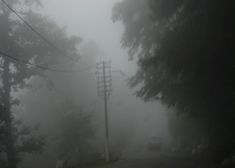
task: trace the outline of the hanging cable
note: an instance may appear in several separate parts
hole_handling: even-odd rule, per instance
[[[20,63],[25,65],[29,65],[34,67],[38,69],[50,71],[54,72],[65,73],[73,73],[84,72],[90,70],[90,68],[86,68],[78,70],[71,70],[61,69],[51,68],[36,64],[32,63],[29,62],[25,60],[19,59],[11,55],[1,51],[0,52],[1,55],[6,57],[10,59],[10,60],[15,62],[16,63]]]
[[[15,10],[7,3],[6,2],[5,0],[1,0],[2,3],[12,12],[25,24],[28,28],[38,36],[49,45],[56,50],[59,54],[64,56],[65,58],[67,54],[56,46],[40,33],[32,26]]]

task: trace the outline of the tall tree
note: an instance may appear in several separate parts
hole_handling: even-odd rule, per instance
[[[235,138],[231,131],[235,129],[234,121],[235,117],[235,96],[234,92],[235,82],[235,70],[234,43],[235,25],[233,21],[235,18],[235,6],[234,1],[230,0],[226,1],[200,0],[150,0],[146,1],[138,0],[124,0],[113,7],[113,21],[122,20],[125,30],[122,40],[122,45],[129,49],[130,56],[138,54],[139,62],[138,60],[139,69],[135,76],[131,79],[130,84],[133,87],[138,85],[142,86],[136,94],[146,100],[154,100],[159,99],[169,106],[173,106],[177,108],[179,113],[195,117],[200,119],[199,121],[207,124],[207,134],[211,142],[218,144],[230,144],[230,150],[235,148],[234,142]]]
[[[59,124],[59,139],[58,137],[59,143],[58,142],[60,158],[64,160],[65,160],[71,164],[71,162],[77,165],[87,163],[85,162],[91,161],[92,154],[94,154],[94,150],[92,147],[92,145],[94,137],[94,129],[91,118],[92,120],[91,112],[86,110],[83,108],[77,105],[73,102],[71,100],[67,100],[67,101],[63,103],[62,108],[60,108],[62,113],[61,118]]]
[[[26,26],[22,21],[18,20],[12,12],[1,2],[0,9],[0,38],[1,40],[0,51],[16,58],[15,60],[0,53],[0,58],[1,70],[0,74],[1,80],[0,96],[1,100],[1,128],[5,131],[1,131],[1,141],[2,150],[7,154],[6,168],[16,168],[19,160],[18,157],[21,152],[29,152],[40,149],[32,145],[36,142],[34,138],[28,138],[27,142],[18,136],[20,133],[16,128],[14,124],[14,116],[12,112],[12,108],[18,105],[19,101],[12,94],[12,93],[28,87],[27,82],[30,79],[34,76],[45,76],[45,72],[35,66],[26,65],[27,63],[36,64],[47,67],[57,63],[65,62],[66,58],[59,57],[58,51],[39,37]],[[75,58],[78,56],[76,46],[80,42],[80,38],[74,37],[68,38],[64,30],[56,25],[56,23],[43,16],[38,13],[33,12],[30,8],[36,8],[42,5],[39,0],[30,1],[26,0],[9,0],[7,2],[10,7],[18,9],[23,17],[35,28],[56,46],[61,49],[63,53]],[[25,144],[31,144],[31,147],[26,148]]]

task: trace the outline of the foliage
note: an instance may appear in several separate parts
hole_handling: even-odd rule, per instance
[[[0,38],[1,40],[0,51],[8,54],[20,61],[16,61],[10,58],[0,55],[0,65],[1,69],[0,76],[1,85],[0,90],[0,103],[1,107],[0,114],[0,134],[1,138],[0,140],[1,152],[6,153],[7,157],[6,164],[8,168],[15,168],[20,159],[20,153],[25,152],[32,152],[41,151],[45,142],[44,138],[35,136],[32,133],[32,129],[22,126],[22,124],[15,124],[15,119],[13,113],[13,107],[20,105],[20,100],[14,96],[14,93],[19,92],[23,89],[30,87],[28,81],[36,76],[45,77],[47,72],[32,66],[27,65],[23,63],[29,63],[36,64],[41,66],[50,67],[57,64],[61,65],[65,65],[79,58],[77,50],[77,46],[81,41],[81,39],[77,37],[67,37],[64,29],[57,26],[56,23],[40,14],[29,9],[32,8],[40,8],[42,5],[39,0],[30,1],[28,0],[10,0],[6,2],[13,8],[16,9],[36,30],[42,34],[58,48],[64,53],[58,53],[58,51],[40,38],[33,32],[11,12],[8,8],[1,3],[0,8]]]
[[[134,87],[140,85],[141,89],[137,92],[137,96],[141,97],[146,101],[159,99],[164,103],[170,106],[176,107],[179,113],[197,118],[197,120],[207,124],[207,135],[209,139],[214,140],[213,143],[220,143],[228,142],[229,146],[234,146],[234,136],[230,131],[235,129],[234,120],[235,116],[234,109],[235,96],[234,92],[235,80],[235,73],[234,69],[235,65],[234,48],[233,46],[234,42],[235,25],[233,21],[235,18],[235,6],[234,1],[192,0],[150,0],[146,1],[136,0],[124,0],[113,7],[113,21],[122,20],[125,29],[122,40],[123,47],[128,48],[131,57],[138,53],[138,61],[139,69],[135,76],[130,80],[130,86]]]
[[[168,113],[169,122],[168,123],[168,127],[170,134],[172,138],[172,145],[177,148],[177,147],[182,149],[191,150],[196,146],[200,144],[205,143],[205,138],[207,134],[205,132],[205,126],[202,121],[198,121],[198,119],[190,117],[183,115],[177,115],[177,113],[172,111]],[[197,124],[200,122],[202,124]]]
[[[94,128],[92,124],[91,119],[92,119],[91,112],[85,110],[81,107],[70,101],[66,101],[62,106],[61,110],[62,114],[61,118],[59,122],[59,133],[58,137],[59,143],[58,142],[59,153],[60,157],[67,160],[70,162],[76,161],[74,162],[77,162],[73,164],[82,164],[85,162],[89,161],[90,157],[94,154],[94,150],[92,146],[93,141],[94,137]]]

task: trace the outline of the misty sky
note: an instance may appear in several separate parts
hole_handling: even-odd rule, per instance
[[[120,44],[121,37],[122,33],[122,27],[121,23],[113,23],[111,18],[112,16],[112,8],[115,3],[120,0],[52,0],[48,1],[44,0],[44,10],[48,16],[55,20],[61,26],[65,26],[68,33],[74,35],[80,36],[86,41],[92,40],[96,42],[105,53],[104,57],[107,59],[112,60],[112,64],[114,69],[120,69],[124,71],[129,75],[134,73],[135,66],[130,62],[128,62],[128,58],[126,52],[121,49]]]

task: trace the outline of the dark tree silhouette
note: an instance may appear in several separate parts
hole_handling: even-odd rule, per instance
[[[124,47],[129,49],[129,53],[131,57],[138,53],[138,61],[139,69],[135,76],[130,80],[130,86],[134,87],[140,84],[141,88],[136,94],[147,101],[160,99],[164,103],[177,109],[178,113],[197,118],[199,123],[206,123],[207,138],[217,147],[221,145],[225,151],[228,145],[229,151],[235,150],[235,137],[233,133],[235,129],[234,121],[235,117],[234,109],[235,103],[235,68],[234,43],[235,25],[233,20],[235,19],[235,2],[232,0],[225,1],[211,0],[150,0],[146,1],[136,0],[124,0],[116,5],[113,9],[113,17],[114,21],[121,20],[124,25],[125,31],[121,42]]]

